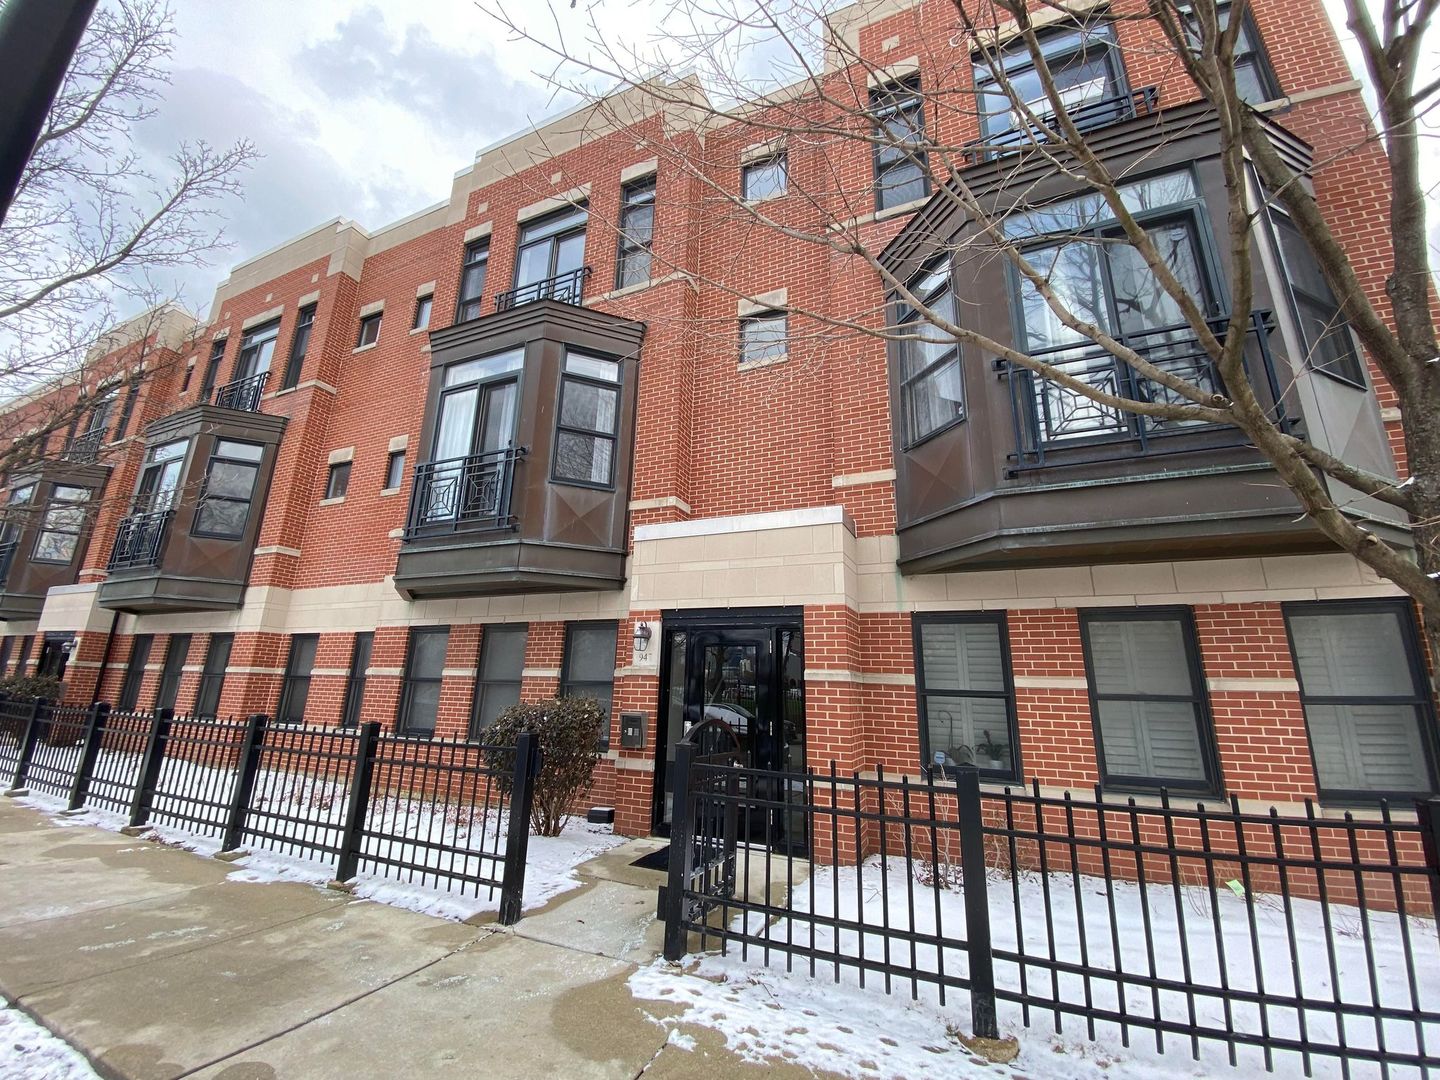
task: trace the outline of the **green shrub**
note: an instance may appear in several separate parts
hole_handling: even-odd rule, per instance
[[[484,734],[484,743],[496,747],[514,747],[522,731],[537,734],[542,758],[541,771],[535,782],[530,824],[535,832],[546,837],[558,835],[568,820],[572,805],[590,785],[595,766],[600,759],[599,742],[606,715],[595,699],[562,697],[536,703],[520,703],[505,710]],[[500,770],[500,782],[508,797],[514,759],[513,752],[497,749],[489,752],[489,763]]]
[[[31,700],[41,698],[57,703],[63,697],[64,685],[59,679],[49,675],[13,675],[0,680],[0,695],[15,700]]]

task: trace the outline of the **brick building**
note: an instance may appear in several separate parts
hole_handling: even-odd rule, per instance
[[[611,730],[593,801],[614,804],[624,832],[664,830],[675,741],[700,718],[726,719],[759,765],[912,772],[973,762],[990,778],[1294,804],[1344,805],[1435,788],[1433,696],[1411,605],[1312,528],[1262,460],[1224,431],[1158,428],[1112,415],[964,348],[912,356],[907,344],[813,327],[797,310],[904,320],[871,270],[754,222],[719,191],[773,202],[770,216],[799,230],[842,217],[935,303],[955,302],[990,333],[1094,371],[993,259],[934,263],[936,239],[965,228],[938,192],[946,175],[851,144],[759,139],[754,125],[697,119],[672,86],[663,101],[634,90],[482,151],[444,202],[372,233],[340,217],[233,268],[203,322],[169,309],[121,328],[102,365],[145,363],[154,374],[121,400],[104,401],[42,467],[7,478],[6,499],[25,508],[3,535],[0,670],[63,670],[68,699],[210,714],[264,713],[323,726],[374,720],[413,734],[475,734],[513,700],[591,693],[611,704]],[[1169,57],[1145,46],[1143,24],[1099,18],[1082,34],[1053,26],[1054,68],[1072,73],[1103,155],[1143,160],[1131,188],[1223,315],[1226,272],[1210,238],[1224,226],[1214,119]],[[1242,83],[1335,222],[1368,288],[1383,293],[1387,191],[1363,101],[1318,0],[1257,0],[1242,48]],[[1251,362],[1297,429],[1377,471],[1392,472],[1399,434],[1391,396],[1343,326],[1321,329],[1337,308],[1286,220],[1258,215]],[[924,92],[982,82],[948,4],[866,0],[835,13],[831,30],[866,63],[833,62],[825,77],[867,96],[878,116],[924,127]],[[1129,341],[1145,343],[1156,322],[1126,323],[1140,287],[1117,263],[1094,263],[1092,282]],[[1004,144],[1017,119],[1005,110],[931,117],[934,140]],[[999,190],[1016,181],[1005,154],[990,152],[964,164],[966,182]],[[1407,524],[1358,498],[1348,508],[1401,544]],[[1036,176],[1031,203],[1069,207],[1064,176]]]

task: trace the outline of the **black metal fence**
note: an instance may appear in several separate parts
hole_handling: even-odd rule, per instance
[[[126,827],[138,831],[159,826],[217,841],[220,852],[252,847],[334,866],[335,880],[348,881],[362,872],[490,900],[498,895],[501,923],[517,922],[522,909],[530,812],[540,760],[536,736],[522,733],[515,746],[488,746],[466,741],[424,740],[383,734],[375,722],[351,729],[325,729],[273,724],[262,714],[239,721],[113,711],[104,703],[87,708],[0,700],[0,778],[13,792],[34,791],[65,800],[68,809],[93,808],[124,816]]]
[[[1429,1076],[1440,1064],[1440,950],[1434,915],[1440,904],[1440,799],[1403,809],[1323,816],[1308,802],[1301,813],[1243,812],[1237,800],[1221,806],[1110,798],[1044,794],[1039,787],[982,791],[973,769],[953,781],[915,782],[884,775],[790,774],[745,768],[682,745],[677,751],[669,884],[661,892],[668,959],[679,959],[690,947],[738,950],[742,960],[830,978],[944,1003],[957,991],[969,995],[974,1032],[994,1036],[998,1014],[1027,1026],[1043,1022],[1129,1042],[1142,1032],[1162,1054],[1178,1046],[1247,1067],[1345,1075]],[[798,813],[806,817],[809,853],[772,846]]]

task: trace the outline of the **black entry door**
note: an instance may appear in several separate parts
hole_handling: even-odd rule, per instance
[[[701,721],[723,721],[737,736],[745,766],[769,772],[803,773],[805,766],[802,632],[798,625],[770,623],[764,625],[713,627],[667,627],[662,711],[656,785],[655,830],[667,834],[673,807],[673,765],[676,743]],[[771,776],[758,778],[747,789],[771,805],[742,816],[742,839],[780,846],[804,846],[803,814],[788,812],[783,804],[799,800],[802,785],[798,776],[793,780]]]

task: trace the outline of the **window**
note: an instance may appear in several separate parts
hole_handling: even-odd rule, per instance
[[[433,295],[426,295],[417,298],[412,321],[412,330],[420,331],[428,328],[433,304]]]
[[[148,449],[141,473],[134,505],[134,513],[158,512],[170,509],[175,501],[186,454],[189,444],[188,440],[180,439]]]
[[[134,637],[118,699],[117,707],[121,712],[132,712],[137,708],[145,671],[153,644],[153,635],[141,634]]]
[[[193,362],[186,366],[179,390],[182,395],[189,390],[192,381],[195,365]]]
[[[1173,298],[1161,287],[1134,247],[1128,244],[1101,201],[1088,194],[1005,219],[1004,233],[1025,244],[1023,254],[1070,311],[1138,349],[1147,359],[1206,389],[1221,390],[1214,369],[1196,346],[1194,333]],[[1166,260],[1173,274],[1208,313],[1220,314],[1218,277],[1205,256],[1208,221],[1193,175],[1185,170],[1123,185],[1120,194]],[[1011,268],[1010,279],[1018,336],[1027,352],[1096,387],[1143,399],[1180,402],[1173,392],[1137,377],[1131,368],[1061,322],[1041,292]],[[1097,437],[1133,437],[1143,422],[1148,432],[1184,428],[1185,422],[1138,418],[1096,403],[1047,379],[1025,379],[1033,389],[1034,420],[1042,443]],[[1056,240],[1052,234],[1032,245],[1023,240],[1028,233],[1071,233]]]
[[[318,643],[318,634],[292,635],[291,643],[282,682],[281,693],[276,713],[276,722],[283,724],[303,724]]]
[[[461,323],[477,318],[482,314],[482,300],[488,263],[488,241],[479,241],[467,245],[464,250],[464,260],[457,301],[456,322]]]
[[[925,138],[919,78],[915,77],[886,87],[873,90],[870,95],[870,107],[876,126],[877,141],[874,154],[876,209],[881,211],[925,197],[929,191],[928,165],[924,148]]]
[[[1389,796],[1429,794],[1435,790],[1433,731],[1434,722],[1412,609],[1406,600],[1291,602],[1284,609],[1321,797],[1354,800]]]
[[[915,617],[915,651],[922,765],[953,773],[957,766],[974,765],[985,775],[1011,780],[1019,777],[1014,698],[1005,615],[989,614],[919,616]]]
[[[362,632],[355,635],[341,714],[341,727],[354,727],[358,725],[363,708],[363,702],[368,670],[373,649],[373,632]]]
[[[192,535],[229,539],[238,539],[244,536],[264,449],[262,445],[217,438],[210,457],[192,529]]]
[[[561,696],[593,698],[600,704],[606,719],[601,738],[603,744],[608,744],[609,718],[612,701],[618,629],[618,623],[614,621],[597,622],[573,622],[567,624],[560,692]]]
[[[615,284],[616,289],[647,282],[651,275],[651,247],[653,242],[656,181],[654,175],[626,184],[622,187],[619,226],[620,235]]]
[[[325,499],[335,499],[342,498],[346,495],[351,468],[351,462],[340,462],[329,465],[325,495]]]
[[[1163,787],[1208,792],[1219,790],[1209,713],[1191,615],[1188,610],[1145,608],[1120,611],[1085,611],[1079,617],[1102,782],[1121,787]]]
[[[384,490],[398,490],[404,483],[405,460],[406,455],[403,450],[390,452],[387,459],[384,486]]]
[[[199,395],[200,401],[208,401],[211,397],[217,381],[219,369],[224,356],[228,338],[222,338],[212,342],[212,348],[206,367]]]
[[[599,486],[612,486],[615,451],[618,433],[621,371],[619,361],[567,349],[561,379],[553,478],[560,481]]]
[[[181,679],[192,636],[188,634],[176,634],[170,636],[161,672],[155,709],[175,709]]]
[[[118,424],[112,441],[118,441],[126,435],[137,402],[140,386],[138,382],[132,382],[127,390]],[[193,371],[193,366],[186,369],[186,384],[181,389],[182,394],[188,388],[188,383]]]
[[[118,387],[111,387],[100,394],[91,408],[85,433],[87,435],[106,432],[118,393]]]
[[[89,489],[76,486],[54,485],[50,502],[43,516],[33,551],[33,559],[38,562],[61,563],[68,564],[73,560],[86,522],[87,504],[91,493]]]
[[[1363,388],[1366,384],[1362,364],[1346,319],[1337,300],[1303,236],[1284,211],[1272,203],[1271,215],[1285,272],[1286,285],[1290,293],[1308,363],[1312,369]]]
[[[240,352],[235,369],[234,380],[239,381],[266,374],[270,369],[280,328],[280,320],[276,319],[245,332],[242,337]]]
[[[786,194],[788,187],[788,165],[787,156],[784,152],[748,163],[742,166],[742,198],[747,201],[758,201]]]
[[[783,359],[787,355],[788,318],[784,312],[772,311],[763,311],[740,318],[740,354],[739,361],[741,365],[761,365]]]
[[[1082,130],[1110,123],[1127,115],[1128,107],[1122,69],[1111,25],[1103,24],[1065,29],[1040,36],[1041,50],[1058,95],[1073,123]],[[1028,46],[1023,40],[1003,50],[998,61],[1011,88],[1009,94],[1002,88],[988,61],[976,64],[975,79],[983,140],[990,145],[1019,145],[1028,141],[1032,130],[1025,111],[1016,102],[1023,102],[1031,115],[1047,123],[1055,115]]]
[[[549,297],[569,303],[579,303],[581,284],[575,277],[584,267],[585,233],[588,216],[586,204],[580,203],[525,223],[522,228],[517,252],[514,287],[518,290],[544,282],[549,283],[523,299],[530,300]],[[564,277],[563,281],[552,280]]]
[[[377,312],[364,316],[360,320],[356,344],[356,348],[362,348],[377,343],[380,331],[383,312]]]
[[[525,359],[522,347],[497,354],[454,363],[445,366],[429,469],[416,482],[421,485],[415,497],[420,521],[426,524],[488,518],[501,514],[499,473],[503,454],[513,445],[518,403],[518,378]]]
[[[528,628],[522,624],[487,625],[483,630],[470,733],[471,738],[480,738],[505,709],[519,702]]]
[[[404,673],[404,680],[398,715],[398,726],[401,734],[431,736],[435,730],[449,631],[449,627],[428,627],[411,631]]]
[[[289,355],[282,381],[282,389],[290,389],[298,385],[313,329],[317,306],[312,304],[302,308],[298,312]]]
[[[1277,99],[1283,96],[1254,20],[1251,8],[1247,5],[1235,42],[1233,57],[1236,86],[1241,99],[1253,105]],[[1221,0],[1216,6],[1219,28],[1223,30],[1228,27],[1232,6],[1229,0]],[[1191,21],[1191,32],[1197,50],[1200,44],[1200,27],[1192,11],[1189,16]],[[1183,5],[1182,12],[1190,6]]]
[[[204,662],[195,707],[195,715],[207,718],[217,717],[227,667],[229,663],[234,637],[228,634],[211,634]]]
[[[907,305],[901,305],[897,322],[902,331],[931,340],[905,340],[900,343],[901,392],[908,443],[912,445],[965,418],[965,409],[959,340],[947,338],[943,331]],[[907,288],[922,306],[937,316],[954,323],[958,318],[951,285],[948,258],[941,265],[927,271]]]
[[[26,513],[22,508],[29,504],[36,490],[36,485],[32,483],[12,489],[9,494],[3,519],[0,519],[0,543],[17,543],[26,524]]]

